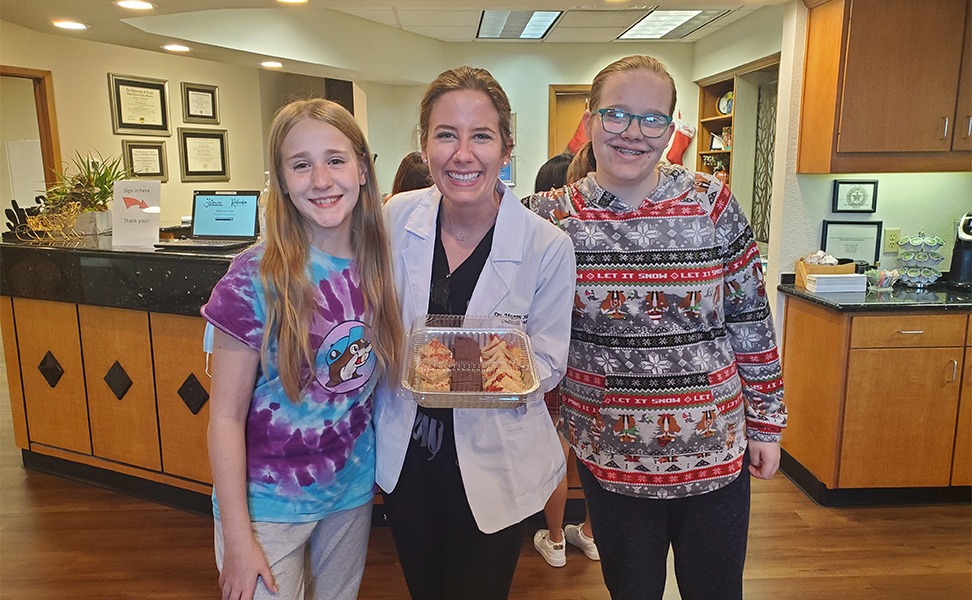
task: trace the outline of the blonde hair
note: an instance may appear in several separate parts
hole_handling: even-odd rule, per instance
[[[264,286],[267,304],[267,317],[260,358],[266,371],[270,341],[277,339],[277,368],[285,394],[293,402],[297,402],[306,383],[299,374],[305,369],[314,370],[315,356],[310,342],[309,327],[315,306],[312,284],[306,274],[310,242],[301,216],[282,188],[282,145],[289,132],[304,119],[313,119],[331,125],[348,138],[360,167],[365,171],[365,179],[350,218],[350,240],[365,306],[365,318],[371,327],[372,343],[381,373],[393,373],[397,369],[404,337],[396,295],[391,276],[390,242],[381,220],[381,198],[371,153],[361,130],[350,113],[338,104],[317,98],[291,102],[278,111],[270,127],[268,146],[270,161],[269,187],[265,195],[266,215],[266,249],[260,265],[260,276]]]
[[[427,145],[431,112],[439,98],[450,91],[471,90],[483,92],[489,99],[499,114],[499,133],[501,140],[501,147],[504,155],[512,152],[513,144],[511,129],[511,107],[508,97],[500,85],[486,69],[462,66],[442,72],[427,88],[420,104],[420,124],[421,146],[424,151]]]
[[[676,90],[674,80],[663,64],[655,58],[644,55],[632,55],[618,60],[603,68],[595,77],[592,83],[589,98],[589,110],[593,113],[600,107],[601,95],[607,79],[614,74],[628,71],[645,70],[655,73],[668,82],[672,95],[671,105],[668,114],[673,116],[676,102]],[[581,148],[575,156],[568,169],[568,183],[573,183],[584,177],[590,172],[596,170],[596,161],[592,148],[592,144],[589,140]]]

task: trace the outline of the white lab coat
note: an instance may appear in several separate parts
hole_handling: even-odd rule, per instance
[[[562,449],[541,395],[556,386],[565,373],[575,281],[575,263],[572,243],[567,235],[523,206],[504,184],[497,182],[502,195],[490,254],[477,283],[466,312],[470,315],[516,315],[524,318],[541,381],[540,388],[523,407],[512,409],[453,409],[458,461],[467,499],[480,531],[488,534],[501,530],[541,510],[566,471]],[[391,238],[394,277],[406,331],[415,318],[428,312],[436,217],[441,195],[435,187],[398,194],[384,206],[385,224]],[[392,376],[376,391],[377,484],[388,493],[394,490],[399,478],[418,406]]]

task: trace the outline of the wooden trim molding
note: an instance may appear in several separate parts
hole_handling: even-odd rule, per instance
[[[831,0],[803,0],[804,5],[809,9],[812,9],[823,4]]]
[[[33,83],[34,94],[46,187],[50,188],[56,183],[55,170],[61,170],[61,160],[53,88],[52,75],[50,71],[4,65],[0,65],[0,76],[6,76],[31,79]]]

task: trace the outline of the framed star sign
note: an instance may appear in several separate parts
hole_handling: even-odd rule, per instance
[[[876,205],[878,185],[878,180],[835,180],[833,184],[832,203],[832,212],[845,212],[872,213],[876,212]]]

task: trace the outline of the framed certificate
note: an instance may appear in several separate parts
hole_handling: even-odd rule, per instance
[[[872,213],[876,212],[876,205],[878,180],[835,180],[833,184],[832,203],[832,212],[857,212]]]
[[[182,95],[183,121],[188,123],[219,125],[218,87],[210,85],[182,82],[181,87]]]
[[[167,95],[167,81],[158,79],[121,75],[108,73],[113,133],[118,134],[143,135],[171,135]]]
[[[870,265],[878,262],[880,257],[880,246],[883,221],[835,221],[823,220],[821,249],[836,258],[847,258],[866,261]]]
[[[161,140],[157,141],[153,140],[146,141],[138,140],[122,140],[124,166],[139,178],[158,179],[163,182],[168,181],[165,142]]]
[[[178,128],[181,180],[185,182],[200,181],[228,181],[230,177],[228,161],[228,143],[226,130]]]

